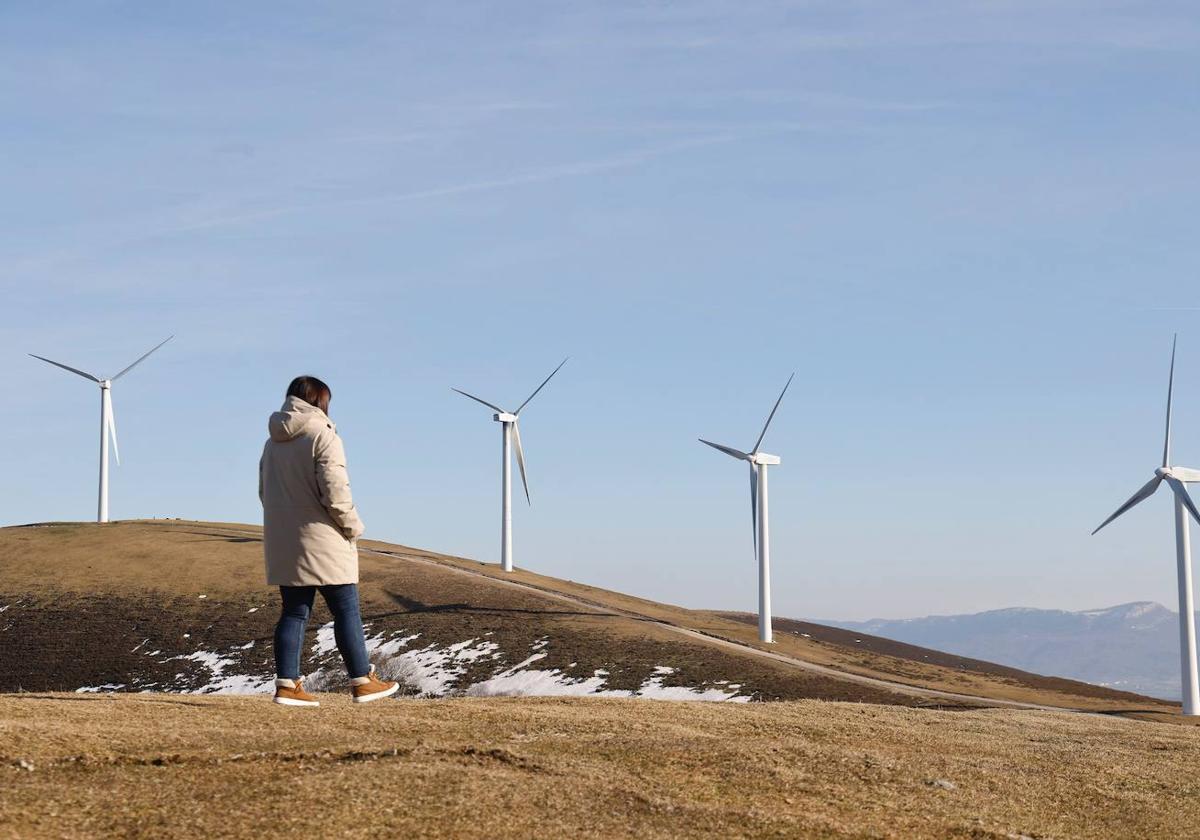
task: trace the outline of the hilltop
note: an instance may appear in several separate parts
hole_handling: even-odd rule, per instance
[[[760,700],[816,699],[949,708],[1018,705],[1085,710],[1177,721],[1171,704],[1088,684],[1038,675],[826,627],[781,623],[776,645],[760,645],[744,616],[690,610],[520,570],[506,576],[493,565],[387,543],[363,542],[361,555],[363,609],[375,661],[404,682],[409,693],[427,696],[531,694],[634,696],[687,699]],[[136,691],[239,692],[265,690],[272,676],[270,644],[277,594],[262,583],[260,532],[256,526],[178,521],[134,521],[105,525],[58,523],[0,529],[0,637],[7,654],[0,663],[0,691]],[[340,670],[321,606],[314,622],[308,666],[320,687],[338,688]]]

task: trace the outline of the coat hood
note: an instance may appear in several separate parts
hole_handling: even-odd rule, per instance
[[[269,419],[268,427],[271,440],[278,442],[287,442],[300,436],[312,426],[335,428],[326,414],[318,408],[297,397],[288,397],[279,411],[272,413]]]

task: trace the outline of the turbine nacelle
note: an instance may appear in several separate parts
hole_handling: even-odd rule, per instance
[[[1155,469],[1155,475],[1161,478],[1165,478],[1172,477],[1185,483],[1200,483],[1200,470],[1185,467],[1173,466],[1168,466]]]
[[[500,412],[495,414],[494,415],[494,420],[499,422],[516,423],[519,417],[515,414],[504,412]]]
[[[761,466],[778,465],[782,462],[780,456],[760,452],[758,453],[752,453],[747,460],[752,464]]]

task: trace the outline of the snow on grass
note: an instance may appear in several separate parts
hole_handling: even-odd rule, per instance
[[[489,677],[460,689],[457,684],[471,666],[501,657],[500,645],[483,637],[473,637],[444,647],[433,643],[417,648],[410,647],[422,634],[394,631],[368,635],[364,643],[382,678],[400,681],[422,697],[442,697],[457,693],[478,697],[501,696],[579,696],[676,700],[748,702],[751,697],[738,695],[741,685],[723,681],[703,687],[663,685],[666,679],[678,673],[678,668],[660,665],[635,690],[607,688],[611,672],[604,668],[594,669],[591,676],[570,676],[563,669],[530,667],[548,656],[549,638],[535,640],[527,657]],[[254,640],[232,647],[225,653],[202,650],[172,657],[162,661],[183,660],[198,664],[208,671],[207,682],[184,693],[211,694],[252,694],[268,692],[273,688],[273,675],[259,676],[242,672],[245,667],[241,653],[255,648]],[[319,628],[310,651],[314,659],[324,657],[325,661],[307,678],[313,690],[333,690],[342,668],[331,622]],[[111,691],[127,688],[124,683],[77,688],[80,693]],[[188,674],[180,673],[175,676],[175,685],[187,684]],[[162,652],[154,649],[142,655],[155,656]],[[143,640],[134,650],[142,649],[148,640]],[[577,667],[575,661],[566,670]]]
[[[125,684],[105,684],[98,686],[87,686],[76,689],[75,693],[90,693],[109,692],[119,690],[125,687]]]
[[[447,695],[469,665],[485,658],[495,658],[500,648],[496,643],[473,638],[444,647],[431,644],[415,649],[406,649],[420,637],[420,633],[405,634],[402,630],[368,636],[365,641],[367,650],[381,677],[400,682],[422,696],[439,697]],[[316,689],[331,686],[341,662],[330,662],[310,675],[308,683]],[[323,656],[336,650],[331,622],[318,630],[317,640],[312,649],[314,656]]]
[[[534,644],[539,651],[516,665],[486,680],[472,684],[463,692],[468,696],[484,697],[499,696],[562,696],[629,697],[666,700],[719,701],[748,702],[750,697],[737,695],[737,685],[704,689],[684,686],[663,686],[663,680],[678,670],[669,666],[655,666],[652,675],[635,691],[605,688],[609,672],[604,669],[595,669],[592,677],[582,678],[568,676],[558,669],[527,669],[528,665],[546,656],[545,645]]]
[[[312,647],[312,652],[313,656],[321,656],[336,650],[336,643],[334,633],[334,623],[330,621],[319,628],[316,634],[316,640]]]
[[[211,694],[251,694],[264,692],[273,687],[274,677],[258,677],[246,674],[230,673],[225,672],[237,663],[234,660],[211,651],[198,651],[190,654],[173,657],[173,659],[193,661],[203,665],[210,671],[211,680],[203,686],[184,693]],[[236,649],[243,650],[252,645],[252,641],[249,646],[243,646]]]
[[[466,689],[465,695],[477,697],[510,696],[583,696],[630,697],[633,693],[623,690],[607,690],[603,688],[607,680],[601,676],[579,679],[567,677],[557,670],[525,670],[511,669],[489,679],[473,684]]]
[[[463,675],[469,665],[484,658],[495,658],[500,647],[494,642],[470,639],[444,648],[430,645],[418,650],[406,651],[385,660],[381,672],[387,677],[401,682],[416,690],[423,696],[440,697],[449,693],[453,684]]]

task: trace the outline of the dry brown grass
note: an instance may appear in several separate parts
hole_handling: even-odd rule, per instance
[[[343,696],[325,696],[320,710],[285,709],[260,698],[239,697],[0,695],[0,835],[16,837],[128,836],[133,837],[369,836],[373,828],[398,837],[817,837],[1108,838],[1195,837],[1200,825],[1200,787],[1193,774],[1200,760],[1200,731],[1090,715],[1003,710],[952,713],[885,706],[807,701],[741,706],[610,700],[511,700],[387,701],[356,708]]]

